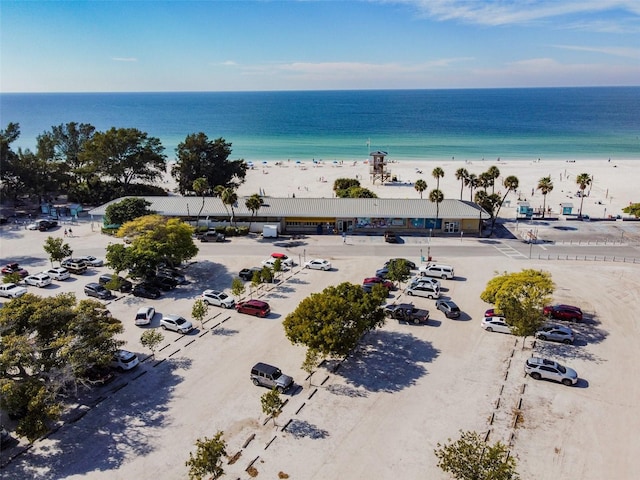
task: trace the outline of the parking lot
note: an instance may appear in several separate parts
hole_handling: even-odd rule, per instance
[[[245,238],[223,243],[199,243],[200,253],[186,269],[189,282],[153,301],[120,294],[107,308],[124,323],[126,347],[146,360],[110,384],[83,395],[64,426],[16,458],[1,472],[9,478],[187,478],[184,463],[196,440],[222,429],[235,463],[224,466],[229,478],[250,478],[247,467],[255,467],[260,478],[277,478],[280,471],[294,478],[442,478],[433,453],[436,444],[458,436],[459,429],[488,433],[489,441],[503,440],[518,459],[521,477],[569,479],[635,478],[640,462],[634,452],[640,420],[635,403],[638,395],[637,345],[640,327],[632,312],[640,291],[639,264],[531,261],[524,256],[505,256],[493,245],[470,239],[445,241],[432,250],[437,260],[455,266],[456,279],[442,281],[443,296],[455,300],[464,314],[458,319],[447,319],[428,298],[409,298],[395,290],[388,301],[411,301],[431,314],[426,325],[402,324],[389,319],[384,327],[367,335],[355,353],[342,362],[326,362],[308,381],[301,367],[305,349],[288,343],[281,322],[305,296],[346,280],[357,283],[372,275],[388,258],[405,257],[419,263],[421,250],[429,248],[421,239],[397,245],[385,245],[381,237],[350,238],[344,246],[340,237],[311,237],[294,242],[266,242]],[[550,271],[556,286],[555,300],[581,306],[586,315],[585,323],[572,326],[578,335],[574,346],[538,342],[532,351],[532,340],[483,331],[478,324],[486,306],[478,296],[494,273],[523,268],[540,268]],[[273,251],[284,251],[298,264],[276,283],[252,295],[271,304],[272,315],[264,319],[210,306],[207,320],[186,336],[167,331],[154,359],[138,342],[143,328],[159,328],[160,313],[175,313],[189,319],[193,302],[205,288],[227,289],[241,268],[256,266]],[[283,397],[289,399],[275,425],[261,413],[260,397],[266,390],[252,385],[248,371],[257,360],[274,364],[293,377],[298,386]],[[50,267],[41,245],[48,232],[3,230],[2,262],[17,261],[32,274]],[[523,363],[535,351],[576,369],[581,378],[575,387],[531,379],[523,375]],[[76,254],[104,258],[104,247],[114,239],[92,232],[88,223],[74,227],[75,237],[68,240]],[[43,289],[28,287],[34,293],[51,295],[71,290],[84,299],[83,286],[109,269],[101,267]],[[150,327],[137,327],[132,323],[137,308],[152,304],[157,312]],[[334,267],[329,272],[300,269],[300,262],[317,257],[328,258]]]

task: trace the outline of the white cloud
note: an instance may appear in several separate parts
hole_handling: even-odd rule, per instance
[[[640,48],[618,47],[590,47],[586,46],[564,45],[552,45],[556,48],[568,50],[589,52],[606,54],[607,55],[636,59],[640,59]]]

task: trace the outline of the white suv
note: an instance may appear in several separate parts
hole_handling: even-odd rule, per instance
[[[439,287],[424,283],[418,283],[420,284],[406,286],[405,293],[410,296],[418,296],[425,297],[431,299],[438,299],[440,296],[440,291]]]
[[[562,383],[567,386],[571,386],[576,384],[578,380],[578,375],[576,371],[570,368],[564,366],[554,361],[537,357],[531,357],[526,361],[524,369],[526,374],[529,374],[532,378],[537,380],[542,379],[546,379]]]
[[[209,305],[213,305],[226,308],[233,308],[235,304],[235,300],[224,292],[208,289],[203,292],[202,296],[202,300]]]
[[[454,269],[452,266],[440,264],[428,264],[419,267],[419,274],[423,276],[438,277],[444,279],[453,279],[455,275],[454,273]]]
[[[134,323],[137,326],[142,326],[150,324],[155,314],[155,310],[154,307],[146,306],[147,307],[142,307],[137,311]]]

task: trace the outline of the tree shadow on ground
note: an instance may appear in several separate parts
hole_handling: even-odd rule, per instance
[[[424,363],[430,363],[439,356],[440,351],[432,346],[431,342],[424,341],[408,333],[393,332],[378,330],[366,335],[356,353],[344,361],[339,372],[348,384],[374,392],[396,392],[415,384],[418,379],[428,373]]]
[[[585,348],[576,344],[572,345],[567,345],[559,343],[541,341],[537,339],[536,344],[536,355],[546,358],[555,358],[559,359],[561,364],[563,361],[580,360],[585,360],[594,362],[598,364],[603,363],[605,359],[589,351]]]
[[[311,424],[306,421],[296,420],[292,420],[290,424],[287,426],[286,431],[294,437],[297,438],[323,439],[329,436],[328,431]]]
[[[364,390],[354,388],[348,385],[338,384],[329,385],[326,389],[329,392],[335,395],[346,396],[354,398],[357,397],[368,397],[368,393]]]
[[[169,404],[175,388],[182,380],[182,375],[177,370],[191,368],[191,361],[183,358],[166,359],[158,368],[148,368],[145,374],[132,378],[122,389],[115,385],[97,401],[80,397],[79,403],[92,405],[84,415],[69,421],[47,438],[46,443],[35,442],[35,447],[17,457],[5,467],[2,476],[8,478],[53,479],[74,476],[89,476],[94,472],[116,471],[131,456],[147,456],[153,451],[154,438],[165,434],[172,421],[167,415]]]
[[[230,336],[234,335],[238,333],[238,330],[223,328],[225,327],[220,327],[212,330],[212,335],[221,336]]]

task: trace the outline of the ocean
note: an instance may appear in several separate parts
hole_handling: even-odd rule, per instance
[[[599,88],[545,88],[511,89],[317,91],[273,92],[93,93],[0,94],[0,128],[4,129],[9,122],[20,123],[21,135],[12,147],[35,150],[36,136],[56,125],[70,122],[89,123],[101,131],[111,128],[137,128],[162,141],[168,160],[174,160],[176,147],[190,133],[204,132],[211,140],[221,137],[232,144],[232,159],[242,158],[248,161],[279,160],[364,160],[372,150],[388,151],[388,160],[455,160],[609,159],[640,159],[640,87],[603,87]]]

